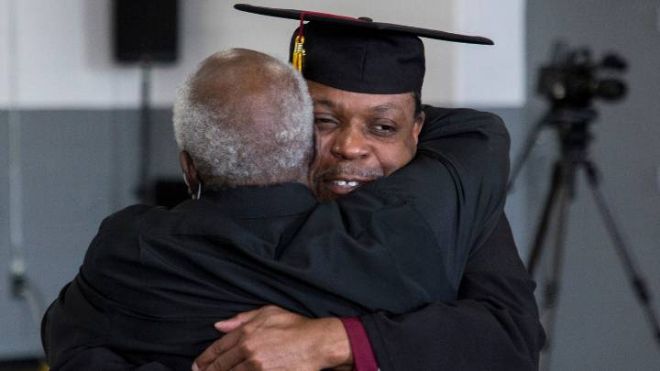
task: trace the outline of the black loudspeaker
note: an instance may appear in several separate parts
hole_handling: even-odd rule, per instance
[[[178,55],[178,0],[113,0],[114,56],[117,61],[123,63],[132,63],[144,61],[166,63],[176,62]]]

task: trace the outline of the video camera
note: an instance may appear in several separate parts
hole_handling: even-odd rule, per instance
[[[538,93],[548,98],[555,108],[585,108],[590,106],[594,98],[598,98],[609,101],[615,101],[624,97],[626,92],[626,85],[618,76],[627,69],[626,60],[614,53],[605,54],[599,63],[593,62],[590,50],[586,48],[579,48],[571,51],[562,43],[557,43],[554,48],[552,63],[541,67],[537,89]],[[607,77],[601,77],[604,73]]]

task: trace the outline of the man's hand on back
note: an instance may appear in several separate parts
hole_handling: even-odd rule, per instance
[[[275,306],[269,305],[256,310],[242,313],[230,319],[216,323],[215,328],[226,334],[210,345],[195,361],[194,370],[209,371],[286,370],[315,371],[325,368],[346,366],[350,369],[353,361],[348,337],[340,320],[335,318],[310,319]]]

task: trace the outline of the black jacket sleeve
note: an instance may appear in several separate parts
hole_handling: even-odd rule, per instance
[[[414,312],[398,315],[382,312],[366,315],[361,318],[369,337],[381,370],[490,370],[536,370],[538,366],[538,354],[544,342],[544,333],[538,319],[537,309],[533,294],[534,286],[518,256],[508,223],[503,216],[485,244],[470,256],[460,287],[458,300],[444,303],[434,303]]]
[[[506,178],[502,174],[508,174],[508,157],[501,154],[502,143],[491,139],[502,137],[500,119],[474,110],[448,110],[426,107],[427,118],[420,145],[420,152],[447,159],[461,180],[461,195],[466,197],[465,203],[478,209],[465,217],[475,219],[462,221],[470,230],[462,237],[471,239],[461,243],[470,245],[470,254],[464,265],[457,300],[438,302],[412,312],[397,315],[385,312],[374,313],[361,317],[382,370],[535,370],[538,366],[538,355],[544,340],[544,333],[539,321],[536,303],[533,295],[534,285],[519,258],[508,223],[502,212]],[[475,137],[480,135],[491,140],[481,142],[481,148],[474,147]],[[496,144],[500,151],[491,147]],[[439,188],[434,194],[442,192]]]

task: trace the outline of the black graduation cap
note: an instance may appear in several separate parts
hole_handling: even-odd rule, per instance
[[[339,89],[356,92],[376,94],[391,94],[409,92],[421,93],[425,70],[424,47],[419,37],[429,38],[462,43],[493,45],[492,40],[483,37],[463,35],[429,29],[377,22],[365,17],[356,18],[318,12],[262,7],[236,3],[235,9],[257,14],[299,20],[301,24],[293,33],[290,49],[291,61],[303,74],[306,79]]]

